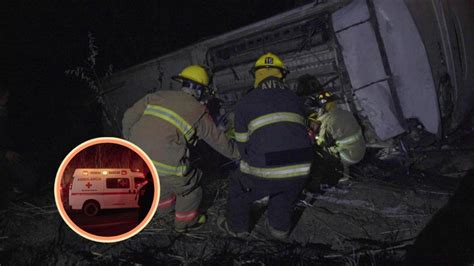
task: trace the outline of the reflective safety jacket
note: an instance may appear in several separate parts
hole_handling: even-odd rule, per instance
[[[364,158],[366,148],[365,143],[360,126],[351,112],[339,108],[335,108],[330,111],[317,118],[321,123],[320,131],[318,135],[317,144],[321,146],[328,146],[329,151],[335,156],[339,156],[343,164],[350,165],[357,163]]]
[[[245,173],[264,178],[288,178],[308,175],[312,159],[311,141],[308,139],[305,124],[305,115],[303,102],[277,78],[269,77],[261,82],[258,87],[245,96],[237,105],[235,115],[235,138],[238,143],[239,150],[241,155],[240,170]]]
[[[217,151],[229,158],[235,159],[239,157],[238,151],[219,129],[215,125],[210,115],[206,112],[206,108],[191,96],[181,91],[160,91],[147,95],[136,103],[125,112],[122,123],[122,129],[124,137],[143,149],[153,161],[159,174],[165,176],[184,176],[190,169],[188,158],[190,154],[186,143],[193,144],[197,138],[202,139]]]

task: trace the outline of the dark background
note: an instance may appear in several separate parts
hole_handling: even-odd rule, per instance
[[[46,176],[52,182],[54,174],[61,161],[70,150],[85,140],[102,135],[100,120],[100,106],[95,102],[93,92],[85,84],[71,76],[65,76],[65,70],[84,65],[89,52],[88,47],[88,32],[92,33],[99,51],[96,68],[102,76],[108,65],[112,64],[115,71],[143,62],[207,38],[227,32],[293,8],[309,1],[295,0],[265,1],[240,0],[212,1],[124,1],[108,0],[102,1],[56,0],[54,1],[12,1],[0,4],[1,36],[1,80],[10,88],[11,96],[9,105],[10,129],[18,151],[28,160],[35,164],[42,177]]]

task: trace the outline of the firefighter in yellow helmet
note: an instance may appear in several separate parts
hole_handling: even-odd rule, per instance
[[[308,122],[310,129],[316,133],[314,139],[319,157],[325,162],[320,163],[315,175],[308,188],[313,191],[317,191],[321,182],[331,185],[335,185],[343,176],[347,179],[349,172],[349,166],[357,163],[363,159],[366,150],[365,143],[361,128],[357,121],[351,112],[338,108],[336,102],[338,98],[329,91],[324,91],[309,99],[311,100],[305,104],[309,105],[313,112],[308,116]]]
[[[196,65],[192,65],[183,69],[177,76],[173,76],[172,79],[182,84],[182,90],[188,94],[193,96],[199,101],[203,100],[203,98],[211,93],[209,86],[209,77],[207,71],[201,66]]]
[[[252,75],[254,75],[255,80],[254,83],[254,89],[265,79],[269,77],[275,77],[279,79],[284,79],[289,72],[281,59],[276,55],[271,53],[267,53],[259,58],[256,62],[254,66],[250,71]]]
[[[284,239],[289,236],[294,206],[307,180],[312,160],[312,145],[307,136],[305,120],[305,108],[299,97],[284,84],[283,79],[288,71],[280,58],[272,53],[266,53],[258,59],[251,71],[255,78],[254,89],[238,102],[235,113],[235,136],[241,156],[240,167],[240,172],[230,178],[226,217],[218,217],[218,227],[230,235],[243,237],[247,235],[250,229],[250,209],[253,202],[265,197],[269,196],[266,224],[267,229],[272,236],[279,239]]]
[[[161,90],[147,95],[132,106],[125,112],[122,123],[124,137],[142,148],[152,159],[160,177],[161,190],[158,213],[166,213],[175,210],[175,231],[182,232],[200,228],[206,222],[206,217],[200,213],[199,208],[202,197],[202,190],[199,183],[202,175],[201,171],[194,166],[190,159],[190,151],[198,139],[202,139],[218,152],[229,158],[239,158],[238,150],[234,146],[216,126],[203,105],[199,101],[208,93],[209,77],[206,70],[202,66],[192,65],[185,68],[173,79],[181,83],[181,90],[176,91],[168,90]]]

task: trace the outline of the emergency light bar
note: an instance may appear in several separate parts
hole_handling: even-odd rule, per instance
[[[128,173],[128,171],[127,170],[115,171],[107,171],[105,170],[101,172],[99,171],[91,171],[89,174],[89,171],[83,171],[82,173],[83,175],[94,174],[100,174],[104,175],[115,174],[127,175]],[[135,170],[131,170],[131,172],[141,172],[140,169],[133,169]]]

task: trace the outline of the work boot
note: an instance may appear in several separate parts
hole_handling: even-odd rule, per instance
[[[279,240],[287,240],[290,234],[290,231],[284,231],[278,230],[272,227],[269,223],[268,219],[265,219],[265,226],[272,237],[273,237]]]
[[[198,216],[196,220],[196,223],[193,224],[184,228],[175,228],[175,231],[179,233],[184,233],[201,229],[205,224],[207,220],[207,219],[206,215],[202,214]]]
[[[228,225],[227,220],[224,216],[219,216],[217,219],[217,225],[220,230],[229,235],[234,237],[241,238],[246,238],[250,236],[251,235],[247,232],[234,232],[230,229]]]

